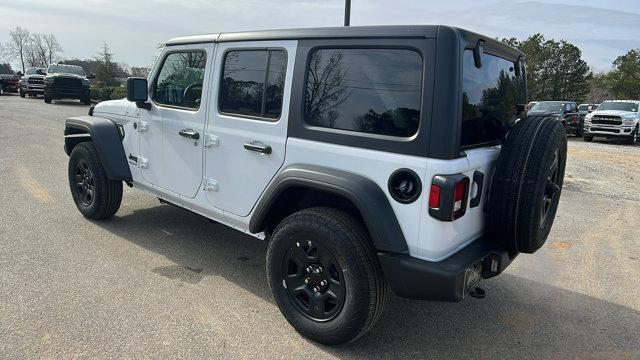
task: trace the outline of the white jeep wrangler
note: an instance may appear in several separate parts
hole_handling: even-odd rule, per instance
[[[328,345],[350,341],[364,334],[381,315],[388,286],[401,297],[457,302],[468,296],[482,297],[479,281],[500,274],[519,253],[533,253],[543,245],[552,226],[562,187],[566,156],[566,133],[560,121],[519,119],[526,103],[524,54],[488,37],[445,26],[378,26],[265,31],[181,37],[168,41],[148,79],[129,78],[127,99],[103,102],[90,109],[89,116],[67,119],[65,130],[65,152],[70,156],[68,174],[72,196],[80,212],[89,219],[103,219],[116,214],[122,199],[122,183],[147,191],[165,203],[174,204],[269,242],[266,273],[276,303],[290,324],[306,337]]]

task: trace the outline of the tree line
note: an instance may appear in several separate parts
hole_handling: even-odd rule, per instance
[[[633,49],[614,60],[609,71],[598,73],[594,73],[582,58],[582,52],[576,45],[564,40],[557,41],[552,39],[547,39],[539,33],[522,40],[515,38],[502,39],[503,42],[523,52],[526,56],[526,64],[528,96],[530,100],[571,100],[579,102],[599,103],[608,99],[640,99],[640,53],[638,49]]]

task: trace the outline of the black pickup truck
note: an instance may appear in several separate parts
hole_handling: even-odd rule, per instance
[[[53,66],[53,64],[48,67],[44,81],[44,103],[51,103],[52,100],[61,99],[77,99],[86,105],[90,105],[91,101],[90,86],[90,79],[95,78],[95,75],[91,74],[88,77],[82,67],[71,65],[58,64]]]
[[[536,104],[528,111],[527,116],[529,118],[537,118],[541,119],[546,118],[553,118],[562,122],[568,134],[573,134],[577,136],[582,136],[582,128],[576,102],[568,101],[541,101]]]

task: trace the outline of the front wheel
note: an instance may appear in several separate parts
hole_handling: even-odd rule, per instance
[[[44,98],[44,102],[48,104],[50,104],[52,101],[53,100],[45,95]]]
[[[81,103],[84,105],[91,105],[91,99],[90,97],[86,97],[81,99]]]
[[[108,179],[102,165],[98,154],[92,142],[82,142],[74,147],[71,153],[69,160],[68,175],[70,188],[73,199],[78,209],[85,217],[96,220],[108,218],[117,212],[121,203],[123,189],[122,182]]]
[[[346,343],[363,335],[378,319],[382,311],[386,298],[387,285],[374,251],[370,237],[363,225],[349,214],[332,208],[309,208],[290,215],[278,225],[269,244],[266,261],[269,284],[276,303],[288,322],[305,337],[318,342],[331,345]]]
[[[594,136],[584,135],[583,136],[583,140],[586,142],[592,142],[594,138],[592,137]]]
[[[640,128],[637,126],[630,137],[627,139],[628,144],[633,145],[637,144],[639,139],[639,134]]]
[[[19,92],[19,96],[22,98],[25,98],[26,96],[25,92],[23,92],[20,88]]]

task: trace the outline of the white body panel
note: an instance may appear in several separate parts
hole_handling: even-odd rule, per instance
[[[130,160],[133,185],[163,199],[247,233],[249,223],[256,204],[275,175],[290,164],[310,164],[352,172],[371,179],[384,191],[395,213],[412,256],[431,261],[441,261],[482,235],[484,227],[484,207],[491,178],[500,147],[489,147],[466,151],[467,156],[452,160],[440,160],[287,137],[288,110],[297,41],[260,41],[217,44],[218,49],[212,44],[175,46],[171,51],[189,48],[206,49],[208,56],[201,108],[196,112],[160,107],[153,103],[150,111],[137,109],[135,104],[124,101],[102,103],[96,106],[94,114],[112,119],[124,126],[126,135],[123,143],[126,154],[148,159],[145,167]],[[282,115],[280,119],[274,122],[224,115],[218,112],[218,92],[222,59],[225,49],[242,47],[257,48],[283,48],[287,50],[287,66]],[[484,192],[480,206],[471,209],[467,202],[467,214],[454,222],[444,222],[429,216],[428,198],[431,181],[435,175],[464,173],[472,180],[468,203],[476,196],[478,186],[472,182],[475,169],[484,172]],[[416,172],[422,180],[422,194],[418,200],[410,204],[402,204],[392,199],[387,188],[389,176],[398,168],[408,168]],[[252,141],[259,141],[272,147],[272,153],[268,155],[245,150],[243,144]],[[201,133],[200,141],[190,141],[178,136],[178,129],[191,128]],[[202,182],[203,178],[216,181],[217,187],[206,190],[207,184]],[[209,136],[218,143],[206,147]],[[154,69],[149,78],[151,83],[158,70]],[[264,234],[250,234],[263,239]],[[133,123],[138,123],[138,129],[134,129]]]

